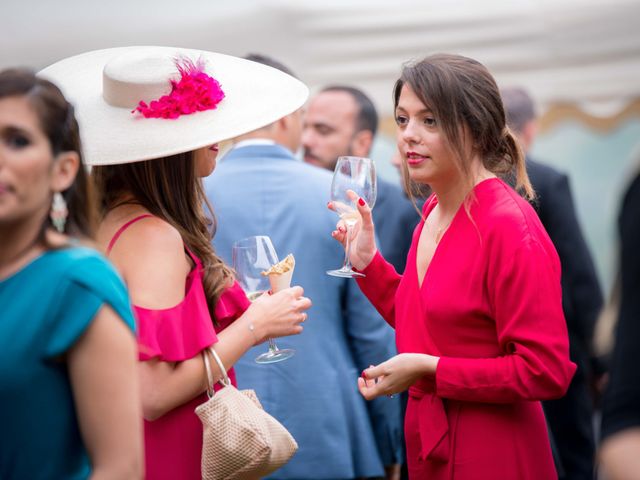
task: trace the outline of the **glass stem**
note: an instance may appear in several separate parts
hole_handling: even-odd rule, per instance
[[[277,352],[278,351],[278,347],[277,347],[275,342],[274,339],[270,338],[268,340],[268,345],[269,351],[273,352]]]
[[[351,238],[352,225],[345,221],[346,229],[346,233],[345,254],[345,258],[343,266],[343,270],[352,271],[352,266],[350,262]]]

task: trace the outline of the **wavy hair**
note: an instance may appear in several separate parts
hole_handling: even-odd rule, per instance
[[[186,245],[202,262],[204,269],[204,289],[211,318],[216,322],[215,313],[215,306],[224,289],[232,283],[233,277],[232,271],[215,252],[211,243],[216,228],[215,217],[203,189],[202,181],[196,174],[194,152],[190,151],[163,158],[126,164],[94,167],[92,173],[96,185],[102,196],[101,210],[103,215],[116,206],[121,198],[129,194],[153,215],[163,219],[177,229]],[[206,216],[204,206],[209,210],[210,216]]]

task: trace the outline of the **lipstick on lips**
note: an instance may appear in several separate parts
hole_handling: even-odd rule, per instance
[[[419,154],[415,152],[411,151],[410,151],[406,153],[407,164],[410,166],[415,166],[430,158],[429,156]]]
[[[215,145],[212,145],[208,148],[212,151],[218,152],[219,151],[219,147],[218,144],[213,144]]]

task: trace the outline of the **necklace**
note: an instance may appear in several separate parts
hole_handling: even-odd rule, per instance
[[[448,226],[438,228],[436,231],[435,239],[435,243],[438,244],[439,244],[440,241],[445,232],[449,225],[446,225]]]
[[[436,246],[440,242],[444,234],[447,230],[455,217],[455,211],[452,216],[451,214],[444,215],[440,208],[440,204],[437,204],[431,213],[437,215],[437,221],[434,217],[434,224],[435,235],[434,239]],[[445,224],[443,225],[442,224],[447,217],[449,217]],[[437,208],[437,213],[435,212]],[[441,224],[442,226],[437,226]]]
[[[436,244],[439,244],[444,234],[447,230],[451,224],[453,220],[453,218],[451,218],[446,225],[436,228],[435,241]]]

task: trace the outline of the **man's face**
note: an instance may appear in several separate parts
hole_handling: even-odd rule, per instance
[[[357,104],[350,94],[338,91],[320,92],[310,101],[305,115],[302,136],[302,146],[304,150],[304,161],[328,169],[333,170],[339,156],[351,155],[356,126]]]

